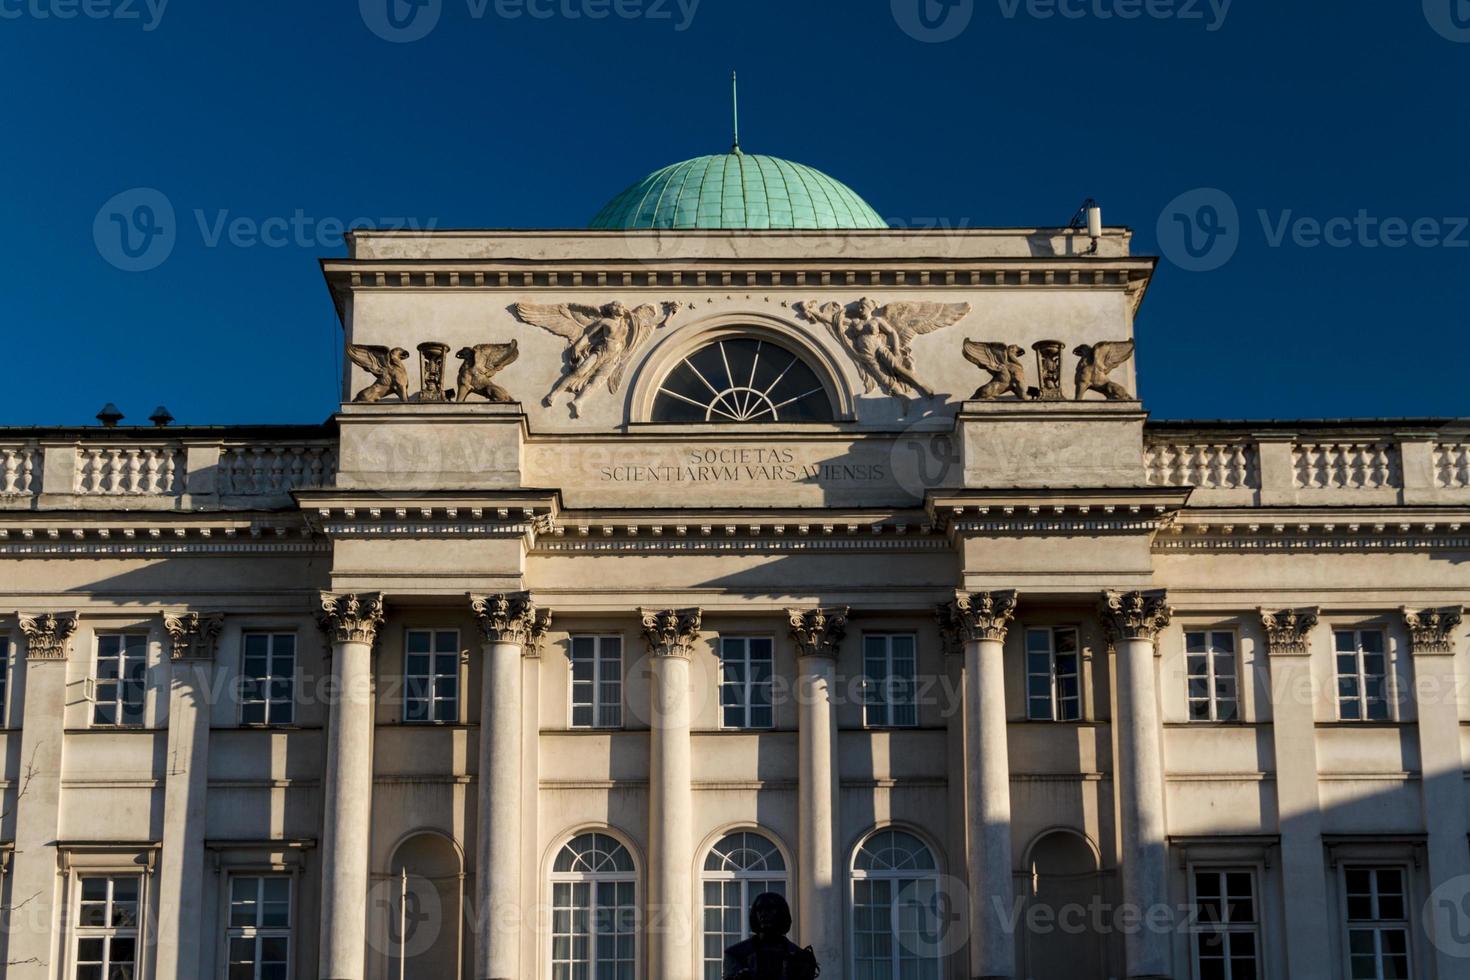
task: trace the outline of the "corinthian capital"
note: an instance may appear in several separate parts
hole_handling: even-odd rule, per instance
[[[1402,608],[1402,615],[1411,640],[1411,653],[1416,654],[1453,654],[1455,650],[1454,633],[1462,622],[1463,607],[1448,607],[1418,611]]]
[[[1170,624],[1173,609],[1167,604],[1167,594],[1164,590],[1119,592],[1110,590],[1104,593],[1101,608],[1103,622],[1113,636],[1127,640],[1155,640],[1159,632]]]
[[[551,615],[549,611],[539,610],[529,592],[486,595],[468,594],[470,606],[476,617],[480,633],[485,643],[512,643],[527,647],[536,648],[550,625]]]
[[[190,660],[212,660],[215,654],[217,640],[223,628],[224,618],[222,613],[207,613],[189,612],[181,614],[165,613],[163,618],[165,629],[171,639],[171,659],[175,661]]]
[[[697,637],[702,623],[702,611],[697,608],[659,610],[640,608],[643,632],[652,654],[656,656],[675,656],[689,658],[693,642]]]
[[[27,659],[37,661],[63,661],[67,659],[70,639],[77,629],[78,621],[75,613],[45,613],[34,616],[19,615],[19,624],[27,639]]]
[[[340,594],[321,592],[317,617],[319,625],[330,641],[336,643],[356,643],[373,644],[377,631],[384,621],[384,599],[382,593]]]
[[[1307,654],[1310,634],[1318,623],[1319,612],[1318,608],[1287,609],[1271,612],[1261,607],[1259,612],[1267,638],[1268,652],[1272,654]]]
[[[970,593],[959,591],[952,605],[954,625],[959,631],[961,641],[1004,641],[1018,602],[1018,593],[1013,590]]]
[[[849,611],[848,607],[811,608],[810,610],[788,609],[790,632],[797,644],[799,655],[835,658],[846,631]]]

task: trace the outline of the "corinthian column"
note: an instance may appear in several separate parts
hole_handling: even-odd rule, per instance
[[[332,647],[332,666],[338,696],[329,713],[325,786],[319,975],[322,980],[363,980],[365,972],[366,930],[372,790],[373,681],[372,647],[384,618],[382,594],[335,594],[322,592],[318,620]]]
[[[156,976],[161,980],[190,980],[203,974],[201,942],[206,934],[202,918],[204,880],[208,758],[213,693],[211,681],[217,642],[225,621],[221,614],[196,614],[164,614],[163,621],[170,640],[172,676],[167,730],[168,766],[164,789],[164,828],[159,874],[160,892]]]
[[[1143,914],[1168,903],[1167,856],[1163,763],[1155,663],[1155,640],[1173,616],[1163,591],[1139,592],[1104,592],[1101,608],[1103,622],[1115,642],[1118,668],[1117,712],[1116,719],[1118,753],[1114,769],[1121,827],[1123,902]],[[1144,927],[1125,936],[1125,973],[1128,978],[1167,978],[1172,975],[1169,930]]]
[[[964,708],[967,866],[970,897],[970,976],[976,978],[1012,978],[1015,974],[1015,938],[1008,925],[1013,900],[1010,786],[1004,668],[1004,642],[1018,599],[1016,591],[957,593],[947,619],[963,641],[965,664],[963,687]]]
[[[799,810],[798,907],[800,943],[813,946],[817,957],[827,971],[841,977],[844,956],[842,914],[844,904],[835,835],[839,819],[839,774],[835,765],[837,727],[833,704],[836,681],[836,661],[847,624],[848,608],[788,609],[790,630],[798,651],[799,761],[798,776]]]
[[[518,913],[521,895],[523,777],[522,772],[522,652],[549,628],[549,613],[539,617],[530,593],[468,596],[482,636],[482,670],[478,786],[478,832],[476,846],[476,980],[510,980],[523,976],[520,966],[520,934],[525,921]]]
[[[693,816],[692,811],[689,682],[691,649],[701,626],[700,609],[662,610],[640,609],[642,626],[652,659],[650,800],[651,880],[650,916],[651,948],[650,976],[668,980],[694,980],[692,881]]]
[[[1284,904],[1285,928],[1282,933],[1288,976],[1309,978],[1329,975],[1321,953],[1331,942],[1322,835],[1322,819],[1319,789],[1315,701],[1311,659],[1311,635],[1319,620],[1319,609],[1259,610],[1267,642],[1271,695],[1271,716],[1283,880],[1291,882],[1292,900]]]

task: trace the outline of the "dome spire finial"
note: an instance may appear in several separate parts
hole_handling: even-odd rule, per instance
[[[733,138],[732,153],[741,153],[739,133],[738,79],[736,71],[732,70],[732,98],[733,120]]]

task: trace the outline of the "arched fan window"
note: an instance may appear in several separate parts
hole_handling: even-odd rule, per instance
[[[571,840],[559,853],[552,868],[551,980],[578,980],[590,977],[632,980],[637,968],[637,940],[640,930],[636,889],[636,872],[632,857],[621,843],[606,834],[586,833]]]
[[[917,980],[940,980],[946,931],[949,921],[945,915],[946,896],[941,893],[939,871],[932,852],[917,837],[899,830],[888,829],[875,832],[856,850],[852,873],[852,923],[854,975],[865,977],[902,977]]]
[[[783,347],[766,340],[742,337],[717,340],[686,357],[666,376],[655,397],[652,418],[656,422],[765,423],[795,421],[831,421],[835,416],[825,383],[807,362]]]
[[[719,980],[723,975],[723,950],[747,937],[749,910],[756,896],[766,892],[787,896],[787,873],[784,859],[774,843],[763,835],[751,832],[738,832],[728,835],[715,844],[707,856],[702,875],[704,906],[704,980]]]

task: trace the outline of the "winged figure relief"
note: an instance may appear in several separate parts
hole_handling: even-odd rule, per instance
[[[353,402],[373,403],[379,401],[388,394],[396,394],[404,403],[409,400],[407,362],[410,356],[408,350],[398,347],[348,344],[345,351],[351,361],[375,378],[374,383],[354,394]]]
[[[905,415],[910,411],[912,395],[931,399],[935,393],[915,375],[911,346],[915,337],[955,324],[968,315],[972,308],[969,303],[895,302],[881,307],[872,299],[864,298],[847,306],[833,301],[825,304],[797,303],[793,308],[808,320],[823,323],[858,365],[867,392],[872,392],[875,386],[900,399]]]
[[[1079,358],[1075,376],[1075,400],[1082,400],[1088,391],[1097,391],[1110,400],[1133,401],[1133,396],[1121,385],[1108,379],[1109,372],[1126,363],[1134,355],[1135,341],[1124,341],[1100,342],[1094,345],[1079,344],[1072,352]]]
[[[581,403],[598,379],[605,379],[609,393],[618,392],[626,368],[632,357],[656,329],[668,323],[682,308],[681,303],[645,304],[631,309],[621,302],[615,301],[599,308],[577,304],[546,305],[523,303],[513,304],[509,309],[518,320],[542,328],[567,340],[569,367],[542,401],[549,408],[558,394],[564,391],[571,393],[570,411],[573,418],[580,417]]]
[[[976,391],[972,397],[981,400],[993,400],[1008,392],[1014,393],[1019,400],[1027,400],[1025,370],[1021,359],[1026,353],[1021,346],[990,342],[981,342],[967,339],[963,346],[963,353],[967,360],[992,374],[992,379]]]

